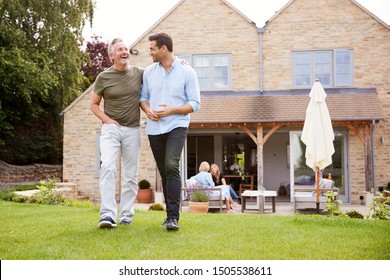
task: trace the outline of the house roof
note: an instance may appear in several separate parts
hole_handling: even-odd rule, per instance
[[[306,109],[309,99],[308,95],[265,95],[258,92],[253,92],[249,95],[244,92],[236,92],[216,93],[202,93],[202,110],[191,115],[191,124],[232,123],[281,122],[300,122],[304,121]],[[371,92],[367,93],[360,93],[334,94],[329,94],[327,100],[327,104],[333,121],[358,121],[379,120],[383,119],[381,112],[380,103],[376,93]],[[137,44],[140,40],[146,36],[153,28],[159,24],[186,0],[181,0],[140,37],[133,45]],[[354,0],[349,0],[354,4],[389,29],[389,26]],[[61,116],[69,110],[84,96],[92,90],[93,84],[86,91],[61,112]],[[267,21],[266,25],[273,20],[296,0],[291,0],[272,17]],[[251,20],[234,7],[226,0],[220,0],[231,8],[249,22],[254,24]]]
[[[244,95],[235,93],[220,95],[211,95],[213,94],[202,95],[201,103],[201,111],[191,114],[191,124],[209,124],[266,123],[295,122],[303,122],[306,114],[306,109],[310,100],[309,95],[288,95],[266,96],[259,94]],[[377,94],[373,93],[357,94],[328,94],[326,101],[332,121],[377,121],[383,119],[381,112],[380,103]]]
[[[385,27],[390,30],[390,26],[378,17],[372,13],[358,2],[354,0],[350,0],[351,2],[357,6],[366,13],[370,15],[373,18],[380,23]],[[291,0],[288,2],[279,10],[268,20],[265,23],[264,27],[268,25],[271,22],[277,17],[286,9],[296,0]]]
[[[93,89],[94,85],[94,83],[92,84],[79,96],[69,105],[61,112],[60,111],[60,115],[64,115],[67,112],[75,105],[79,102],[79,100],[83,98],[86,95]]]
[[[373,18],[384,26],[388,29],[390,29],[390,26],[383,21],[378,17],[372,13],[367,9],[359,3],[358,2],[354,0],[349,0],[361,9],[368,14]]]

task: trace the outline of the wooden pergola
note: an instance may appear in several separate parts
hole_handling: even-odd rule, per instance
[[[257,147],[257,186],[263,186],[264,178],[264,165],[263,148],[268,139],[279,129],[283,127],[303,127],[304,121],[289,122],[283,121],[279,122],[276,121],[272,122],[199,122],[193,123],[192,121],[189,128],[237,128],[243,131],[253,140]],[[375,119],[369,120],[346,120],[332,121],[333,127],[344,127],[348,128],[349,132],[354,134],[359,138],[363,145],[365,158],[365,170],[366,190],[369,191],[374,187],[374,176],[373,159],[374,157],[372,133],[373,127],[380,119]],[[252,132],[253,128],[256,128],[256,135]],[[265,135],[264,132],[267,128],[269,129]]]

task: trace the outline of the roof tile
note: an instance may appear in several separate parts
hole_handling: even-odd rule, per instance
[[[202,95],[201,103],[201,111],[191,114],[191,123],[210,123],[267,122],[304,121],[307,107],[310,100],[309,95],[284,95],[272,96],[236,95],[232,94],[222,95]],[[379,100],[377,94],[328,94],[326,101],[332,121],[365,120],[376,120],[384,118],[382,117]]]

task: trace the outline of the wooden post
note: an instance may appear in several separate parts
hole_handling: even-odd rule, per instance
[[[365,181],[366,191],[371,192],[371,190],[374,186],[373,185],[373,178],[372,157],[372,152],[373,154],[372,148],[372,144],[371,133],[372,125],[370,124],[371,125],[366,124],[364,128],[364,139],[365,137],[364,146],[365,167]]]
[[[320,171],[318,167],[316,167],[315,177],[316,187],[316,213],[319,214],[320,210],[320,193],[319,189],[320,185]]]
[[[264,180],[263,179],[264,164],[263,166],[263,125],[262,127],[261,125],[257,127],[257,161],[258,165],[257,166],[257,187],[259,190],[259,187],[264,187],[263,184]]]

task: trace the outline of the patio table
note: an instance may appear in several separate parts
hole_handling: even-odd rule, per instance
[[[256,205],[260,214],[264,214],[265,198],[268,197],[272,197],[272,212],[275,213],[276,211],[276,200],[277,192],[275,191],[254,191],[246,190],[248,191],[244,191],[241,195],[241,212],[244,212],[244,210],[251,210],[246,208],[246,203],[248,198],[252,197],[256,197],[257,203]]]

